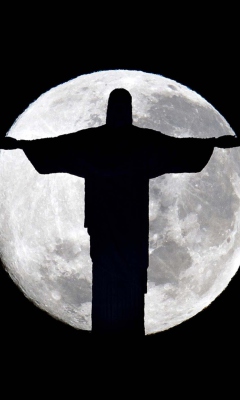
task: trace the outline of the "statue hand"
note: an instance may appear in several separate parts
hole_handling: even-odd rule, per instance
[[[0,149],[9,150],[16,149],[18,148],[17,144],[17,140],[13,138],[9,137],[3,137],[5,138],[0,138]]]

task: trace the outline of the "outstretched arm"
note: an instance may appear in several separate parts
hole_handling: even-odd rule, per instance
[[[22,149],[36,170],[41,174],[46,174],[60,172],[66,172],[64,168],[65,164],[64,153],[64,140],[61,136],[54,138],[43,139],[29,140],[17,140],[11,137],[7,137],[0,139],[0,149],[9,150]],[[65,156],[67,156],[67,152],[66,139],[65,142]]]
[[[231,148],[240,146],[240,137],[236,135],[237,136],[224,136],[214,139],[214,147],[223,148]]]
[[[196,173],[201,171],[207,164],[213,152],[214,144],[212,140],[208,140],[195,138],[178,138],[172,137],[159,133],[155,133],[151,135],[149,161],[149,178],[153,178],[168,173]]]
[[[236,136],[225,136],[218,138],[200,139],[202,138],[177,138],[164,135],[158,132],[152,132],[149,134],[150,142],[149,167],[149,178],[153,178],[168,173],[196,173],[201,171],[207,164],[210,159],[214,149],[214,147],[223,148],[231,148],[240,146],[240,139]]]
[[[81,177],[85,177],[90,164],[89,161],[88,143],[85,139],[84,131],[74,133],[62,135],[52,138],[29,140],[17,140],[11,137],[7,137],[0,139],[0,149],[9,150],[18,149],[22,149],[25,153],[27,157],[39,174],[64,173],[69,173]]]
[[[21,142],[13,138],[9,137],[3,137],[5,138],[0,138],[0,149],[9,150],[18,149]]]

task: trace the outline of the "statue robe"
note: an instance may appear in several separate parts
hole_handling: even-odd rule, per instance
[[[134,325],[139,330],[144,329],[144,296],[147,286],[149,213],[149,179],[168,173],[195,172],[201,171],[210,159],[214,146],[214,139],[184,139],[170,137],[158,132],[129,125],[123,128],[112,128],[106,124],[102,126],[52,138],[29,141],[20,141],[20,146],[39,173],[44,174],[63,172],[79,176],[85,178],[85,225],[90,235],[90,253],[93,264],[93,324],[96,328],[102,324],[102,320],[113,321],[114,329],[119,330],[119,327]],[[134,323],[133,314],[137,315]],[[109,330],[109,322],[105,330]]]

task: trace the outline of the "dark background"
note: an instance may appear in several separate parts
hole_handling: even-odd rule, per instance
[[[26,108],[29,104],[52,87],[83,74],[101,70],[118,69],[130,69],[163,75],[189,87],[199,93],[223,115],[235,132],[240,133],[238,98],[239,84],[238,77],[239,65],[237,59],[236,41],[229,33],[227,38],[214,33],[210,38],[192,38],[194,25],[184,38],[166,41],[166,36],[152,32],[146,40],[144,32],[133,34],[130,41],[120,35],[114,38],[114,45],[98,36],[98,31],[93,38],[88,40],[79,33],[78,40],[71,44],[71,35],[67,37],[54,34],[48,39],[42,39],[41,35],[35,36],[36,31],[33,26],[27,36],[16,34],[13,41],[6,41],[2,51],[1,74],[1,96],[3,101],[1,109],[0,132],[3,137],[15,120]],[[90,333],[78,331],[56,320],[39,309],[26,299],[4,270],[0,267],[1,329],[1,339],[4,346],[10,352],[13,359],[35,360],[42,356],[51,363],[56,363],[55,353],[63,360],[81,360],[86,349],[91,355],[93,364],[97,359],[95,354],[115,354],[117,348],[124,346],[123,354],[129,353],[129,346],[118,341],[113,344],[105,341],[99,345],[94,343]],[[190,367],[193,359],[198,363],[200,359],[205,361],[206,365],[217,365],[224,358],[239,354],[238,344],[239,330],[239,298],[240,276],[239,271],[227,288],[208,308],[189,320],[167,331],[146,337],[143,344],[133,344],[140,352],[144,349],[147,362],[156,359],[162,364],[173,358],[182,369],[180,360],[184,358]],[[219,34],[223,27],[219,26]],[[33,42],[28,38],[33,36]]]

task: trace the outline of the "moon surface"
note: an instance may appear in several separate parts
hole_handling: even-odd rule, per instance
[[[150,223],[149,244],[148,292],[145,297],[145,332],[149,334],[168,329],[192,317],[210,304],[226,287],[238,269],[240,260],[240,148],[230,149],[215,149],[207,166],[198,174],[169,174],[150,180],[149,219]],[[3,264],[14,281],[31,301],[54,317],[78,329],[91,330],[92,266],[89,250],[90,246],[89,236],[84,226],[84,179],[63,173],[46,175],[39,175],[22,150],[0,150],[0,254]],[[7,134],[17,139],[31,140],[61,135],[105,124],[107,103],[110,92],[116,88],[125,88],[131,93],[133,102],[133,122],[136,126],[157,130],[171,136],[208,138],[234,134],[228,123],[208,102],[195,92],[177,82],[164,77],[139,71],[113,70],[84,75],[56,87],[41,95],[15,122]]]

